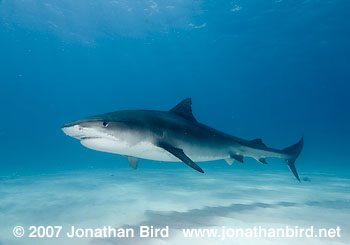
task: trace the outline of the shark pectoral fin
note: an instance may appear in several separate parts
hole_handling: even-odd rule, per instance
[[[158,143],[158,146],[162,148],[170,153],[179,159],[192,168],[202,173],[204,173],[204,171],[195,163],[183,152],[183,150],[172,146],[166,143]]]
[[[242,163],[245,162],[243,160],[243,156],[238,154],[231,153],[230,155],[231,157],[232,158]]]
[[[229,165],[232,165],[235,159],[231,158],[228,158],[224,159]]]
[[[131,168],[136,169],[137,169],[138,163],[138,161],[139,159],[135,157],[129,156],[127,156],[128,160],[128,162]]]

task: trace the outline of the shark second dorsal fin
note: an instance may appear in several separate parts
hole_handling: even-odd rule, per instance
[[[259,138],[249,141],[252,143],[266,147],[266,146],[263,142],[261,138]]]
[[[197,122],[197,121],[193,115],[192,112],[192,106],[191,108],[192,103],[191,98],[186,98],[178,104],[173,108],[169,111],[176,114],[188,120]]]

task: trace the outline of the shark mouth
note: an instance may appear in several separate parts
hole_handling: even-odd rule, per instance
[[[95,139],[99,139],[103,137],[83,137],[85,136],[81,137],[78,139],[83,140]]]

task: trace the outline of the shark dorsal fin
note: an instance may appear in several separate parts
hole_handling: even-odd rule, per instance
[[[260,145],[266,147],[266,146],[263,142],[261,138],[259,138],[249,141],[252,143],[256,143],[254,144]]]
[[[191,105],[192,103],[191,98],[186,98],[178,104],[173,108],[170,111],[188,120],[197,122],[197,121],[194,117],[192,113],[192,109]]]

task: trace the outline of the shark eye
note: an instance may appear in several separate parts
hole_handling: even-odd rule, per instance
[[[105,126],[105,128],[108,127],[108,123],[104,121],[102,124],[104,128]]]

